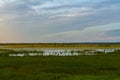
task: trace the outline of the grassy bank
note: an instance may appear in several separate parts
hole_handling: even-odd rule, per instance
[[[117,43],[0,43],[0,47],[7,48],[64,48],[62,49],[66,48],[70,48],[68,49],[72,48],[76,48],[74,49],[79,48],[84,48],[82,49],[89,48],[96,48],[94,49],[99,48],[120,48],[120,43],[119,42]]]
[[[120,55],[116,55],[110,54],[112,55],[104,55],[86,56],[66,57],[62,57],[56,56],[57,57],[52,56],[40,57],[0,57],[0,79],[3,80],[120,80],[120,62],[119,64],[120,59]]]

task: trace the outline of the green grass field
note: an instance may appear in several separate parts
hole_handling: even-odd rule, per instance
[[[112,54],[110,55],[103,55],[85,56],[74,56],[68,57],[50,56],[42,57],[44,56],[38,57],[0,57],[0,80],[120,80],[120,55],[118,54],[116,55]]]
[[[89,48],[104,48],[105,49],[109,48],[113,49],[114,48],[119,49],[120,47],[120,43],[108,44],[72,44],[74,43],[68,44],[63,43],[59,44],[53,44],[48,43],[44,44],[0,44],[0,80],[120,80],[120,54],[120,50],[113,52],[112,52],[108,54],[102,53],[96,55],[92,55],[86,56],[88,55],[74,56],[37,56],[31,57],[33,56],[15,57],[9,57],[9,54],[13,54],[23,53],[27,54],[29,52],[27,51],[16,51],[7,49],[6,48],[46,48],[68,48],[68,49],[72,48],[79,49],[84,48],[82,49]],[[32,51],[35,52],[36,54],[36,51]],[[4,48],[5,48],[5,49],[1,49]]]

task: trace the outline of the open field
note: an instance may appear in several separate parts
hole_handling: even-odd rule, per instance
[[[6,43],[2,44],[1,42],[0,47],[9,48],[120,48],[120,43]]]
[[[0,79],[3,80],[120,80],[120,55],[116,54],[118,55],[111,54],[113,55],[104,55],[86,56],[73,56],[61,57],[50,56],[42,57],[44,56],[38,57],[0,57]]]
[[[0,44],[0,80],[120,80],[120,43],[106,43],[102,44],[98,43],[85,43],[83,44],[81,43],[77,44],[79,43],[72,44],[74,43],[56,43],[46,43],[40,44],[40,43],[33,44],[31,43],[17,44],[13,43],[15,44]],[[45,53],[54,53],[51,55],[44,56]],[[72,54],[67,56],[63,55],[61,56],[61,54]],[[21,56],[9,56],[12,54],[13,55],[19,55]],[[76,56],[76,53],[80,54]],[[25,55],[23,56],[22,57],[20,54]],[[74,54],[75,52],[75,56]]]

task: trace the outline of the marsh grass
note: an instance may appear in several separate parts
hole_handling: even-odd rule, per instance
[[[68,56],[64,57],[56,56],[44,56],[34,57],[9,57],[5,56],[0,57],[0,80],[120,80],[120,60],[120,55],[115,55],[111,54],[113,55],[104,55],[86,56]]]

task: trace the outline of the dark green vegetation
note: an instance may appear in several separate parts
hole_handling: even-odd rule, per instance
[[[5,56],[0,57],[0,80],[120,80],[120,55],[118,54],[113,54],[109,55],[103,55],[85,56],[77,56],[73,57],[73,56],[66,57],[62,57],[56,56],[57,57],[52,56],[48,56],[44,57],[43,56],[35,57],[9,57]]]

